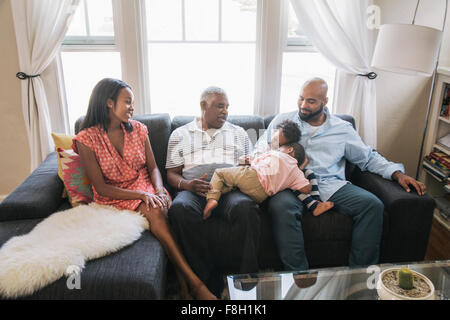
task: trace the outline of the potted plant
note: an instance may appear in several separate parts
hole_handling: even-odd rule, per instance
[[[379,276],[377,290],[381,300],[433,300],[435,297],[434,293],[435,291],[433,283],[424,275],[407,268],[390,268],[383,271]]]

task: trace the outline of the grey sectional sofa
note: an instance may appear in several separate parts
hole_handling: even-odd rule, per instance
[[[102,258],[88,262],[81,275],[81,289],[68,290],[64,278],[44,288],[25,299],[162,299],[166,298],[169,264],[161,246],[150,232],[145,232],[138,241],[118,252]],[[383,232],[380,262],[402,262],[423,260],[427,245],[435,203],[433,199],[427,195],[420,197],[413,193],[407,193],[397,184],[367,172],[362,172],[351,164],[347,164],[346,174],[349,181],[370,191],[379,197],[385,205]],[[53,213],[70,207],[68,201],[60,197],[64,186],[57,175],[57,158],[53,151],[37,169],[0,204],[0,246],[12,237],[28,233],[38,223]],[[311,268],[315,268],[347,265],[352,229],[352,219],[332,211],[317,218],[305,213],[302,219],[306,252]],[[192,120],[192,117],[175,117],[172,121],[167,114],[137,115],[135,119],[146,124],[149,129],[149,136],[158,166],[166,182],[165,163],[169,136],[174,129]],[[274,244],[270,220],[262,203],[262,209],[259,260],[261,269],[282,270],[281,264]],[[265,118],[257,116],[230,116],[229,121],[246,129],[250,129],[250,137],[253,143],[267,127],[274,116]],[[354,123],[350,116],[340,116],[346,120]],[[79,128],[80,119],[76,124],[76,132]]]

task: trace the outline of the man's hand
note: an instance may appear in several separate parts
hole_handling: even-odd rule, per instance
[[[239,157],[238,162],[239,165],[250,165],[250,163],[253,159],[253,157],[249,155],[245,155],[247,156],[243,156]]]
[[[209,182],[205,181],[207,177],[207,176],[206,172],[200,179],[196,179],[190,180],[189,181],[186,185],[185,189],[191,192],[198,194],[198,195],[206,197],[206,193],[210,190],[211,187]]]
[[[412,185],[418,194],[419,195],[424,195],[426,191],[426,187],[422,182],[418,181],[411,177],[406,175],[399,171],[395,171],[392,175],[392,179],[398,182],[407,192],[411,191],[409,186]]]

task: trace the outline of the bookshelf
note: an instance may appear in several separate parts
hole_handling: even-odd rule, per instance
[[[440,67],[437,71],[437,76],[436,83],[433,94],[432,105],[426,139],[425,138],[424,153],[424,157],[434,151],[443,153],[448,156],[450,156],[450,148],[446,148],[445,146],[438,144],[438,140],[450,133],[450,117],[441,116],[441,110],[444,99],[444,94],[447,86],[450,86],[450,67]],[[436,179],[436,172],[432,172],[423,168],[422,166],[419,173],[419,180],[425,183],[429,192],[433,196],[444,196],[446,193],[444,186],[447,182],[447,178],[443,179]]]
[[[427,192],[436,200],[437,206],[435,210],[433,224],[430,236],[426,259],[450,259],[450,245],[442,243],[442,239],[450,239],[450,217],[446,219],[442,211],[450,212],[450,170],[447,170],[442,164],[445,160],[444,156],[450,156],[450,149],[437,142],[450,133],[450,116],[443,116],[441,112],[444,100],[449,89],[445,89],[450,86],[450,67],[442,67],[437,70],[436,84],[434,89],[427,133],[425,141],[422,165],[419,174],[419,180],[425,183],[427,187]],[[437,159],[430,157],[431,152],[435,155],[442,154],[442,162],[436,162]],[[427,161],[424,156],[428,156]]]
[[[450,149],[447,148],[443,146],[437,145],[439,144],[434,144],[433,147],[434,148],[440,151],[446,153],[444,154],[450,155]]]

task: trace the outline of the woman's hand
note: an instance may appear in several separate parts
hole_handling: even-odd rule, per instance
[[[163,191],[158,193],[157,194],[157,195],[164,204],[164,208],[168,208],[170,207],[172,202],[170,196],[169,197],[165,191]]]
[[[146,203],[148,209],[150,209],[150,205],[154,208],[167,208],[167,202],[160,197],[159,195],[147,193],[148,192],[141,192],[140,197],[141,200],[145,203]]]

